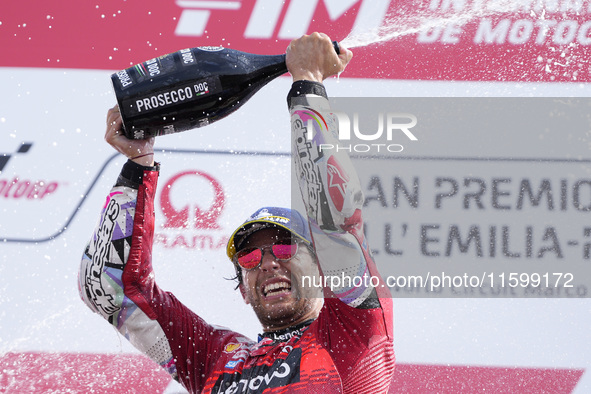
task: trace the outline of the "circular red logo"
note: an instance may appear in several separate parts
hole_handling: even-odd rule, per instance
[[[190,222],[190,206],[186,205],[181,208],[177,208],[173,207],[170,196],[173,184],[183,177],[195,176],[205,178],[213,189],[214,196],[213,203],[208,207],[204,209],[196,203],[194,205],[194,216],[195,214],[194,227],[197,229],[218,229],[219,225],[217,221],[224,208],[225,202],[225,196],[221,184],[214,178],[210,175],[200,171],[193,170],[182,172],[172,177],[163,187],[160,198],[162,210],[165,217],[165,222],[163,226],[166,228],[188,228]]]

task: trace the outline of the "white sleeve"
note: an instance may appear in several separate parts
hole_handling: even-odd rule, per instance
[[[324,278],[324,282],[329,284],[332,292],[345,303],[354,307],[361,305],[372,293],[368,263],[371,259],[363,232],[363,222],[361,212],[364,199],[359,180],[349,157],[344,151],[335,149],[322,149],[337,145],[338,122],[336,116],[331,112],[328,101],[320,84],[296,82],[288,98],[290,106],[292,131],[293,150],[292,155],[300,189],[308,218],[316,252]]]

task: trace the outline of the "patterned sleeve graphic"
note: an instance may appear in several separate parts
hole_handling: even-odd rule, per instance
[[[325,98],[316,96],[301,96],[292,101],[291,113],[293,140],[293,157],[302,196],[307,211],[317,255],[325,278],[343,278],[339,281],[329,280],[331,292],[345,303],[353,307],[359,306],[372,295],[373,287],[368,285],[370,273],[368,269],[366,252],[367,246],[363,231],[363,223],[361,212],[364,198],[356,172],[347,154],[343,151],[321,149],[326,144],[333,146],[337,144],[338,123]]]
[[[354,167],[345,151],[328,149],[325,147],[338,145],[337,135],[338,131],[338,123],[335,115],[331,112],[326,99],[319,97],[299,97],[294,102],[300,104],[292,106],[292,130],[294,134],[294,159],[309,217],[323,229],[331,231],[350,230],[351,225],[357,221],[358,210],[362,208],[364,199],[362,189]]]
[[[135,202],[134,196],[124,192],[123,188],[116,188],[122,190],[114,190],[107,198],[100,221],[91,240],[88,245],[82,259],[80,274],[80,284],[82,297],[92,309],[111,321],[115,326],[120,326],[117,315],[121,313],[121,307],[125,304],[121,276],[131,240]]]
[[[85,281],[87,293],[93,305],[104,315],[111,315],[119,310],[119,306],[115,305],[113,295],[107,293],[103,279],[103,270],[111,248],[111,241],[115,225],[115,221],[120,211],[120,207],[115,199],[111,199],[102,218],[102,222],[99,226],[95,235],[92,247],[94,251],[91,256],[92,263],[87,266],[88,271],[85,275]]]
[[[302,196],[306,205],[308,216],[325,229],[334,229],[334,224],[331,215],[327,215],[322,209],[326,204],[326,196],[323,192],[323,188],[321,176],[318,167],[315,165],[321,158],[318,151],[308,137],[309,129],[307,126],[310,112],[304,109],[300,109],[292,115],[292,128],[297,136],[294,146],[295,151],[293,156],[296,163],[297,172],[302,190]]]
[[[134,219],[137,201],[137,190],[127,187],[115,187],[107,197],[99,223],[82,257],[79,276],[79,285],[81,298],[93,311],[98,313],[106,319],[128,340],[137,348],[163,367],[173,378],[177,378],[176,366],[174,362],[170,345],[158,321],[150,319],[125,293],[122,277],[127,262],[132,241]]]

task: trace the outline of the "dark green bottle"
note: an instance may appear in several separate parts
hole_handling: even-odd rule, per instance
[[[131,139],[141,139],[179,132],[208,125],[227,116],[242,106],[255,93],[273,79],[287,72],[284,55],[258,55],[221,47],[197,47],[182,50],[149,60],[113,74],[111,78],[122,117],[125,135]],[[339,54],[338,43],[333,42],[335,49]]]

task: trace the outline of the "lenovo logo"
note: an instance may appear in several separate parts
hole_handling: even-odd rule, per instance
[[[175,4],[184,9],[182,13],[176,28],[175,34],[179,36],[202,36],[210,23],[220,22],[219,18],[212,17],[216,12],[229,11],[236,11],[236,18],[249,17],[243,34],[244,38],[257,39],[269,39],[274,38],[291,40],[309,32],[311,22],[318,19],[318,10],[322,5],[330,17],[327,23],[337,20],[350,10],[357,10],[357,14],[351,33],[376,29],[382,25],[387,13],[391,0],[287,0],[283,1],[271,0],[256,0],[251,12],[252,1],[242,0],[229,1],[213,0],[208,1],[192,0],[177,0]]]

